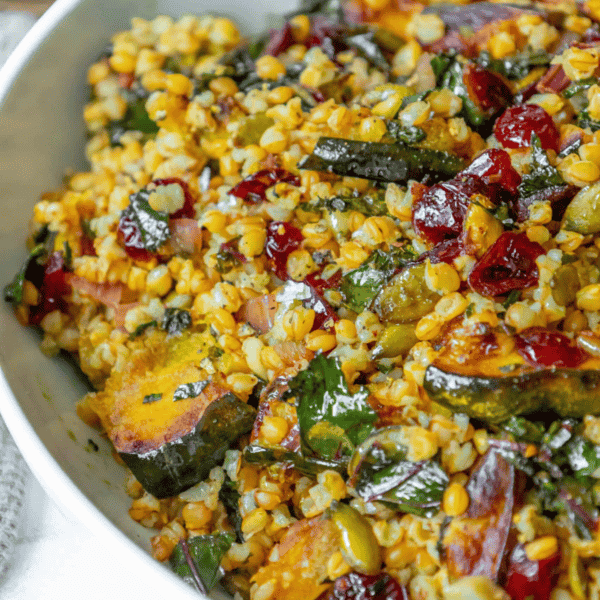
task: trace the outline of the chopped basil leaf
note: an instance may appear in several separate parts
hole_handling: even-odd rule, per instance
[[[478,61],[481,66],[504,76],[509,79],[516,80],[524,78],[534,67],[549,65],[552,57],[543,50],[527,50],[505,58],[499,59],[493,59],[487,51],[482,52],[479,56]]]
[[[158,324],[156,320],[154,320],[141,324],[130,334],[129,339],[132,340],[142,335],[148,328],[157,326]]]
[[[239,507],[239,501],[241,496],[237,489],[236,483],[227,476],[222,485],[218,495],[219,499],[223,504],[226,510],[229,522],[234,528],[236,532],[236,541],[239,543],[244,543],[244,538],[241,528],[242,518]]]
[[[161,211],[155,211],[150,205],[148,201],[151,192],[145,189],[143,189],[130,196],[130,203],[128,207],[121,212],[121,222],[129,221],[136,225],[139,230],[143,247],[150,252],[156,252],[167,242],[170,237],[170,232],[168,224],[168,213]]]
[[[170,558],[170,563],[172,570],[200,592],[206,595],[216,584],[222,576],[221,561],[233,543],[235,538],[230,532],[211,535],[204,535],[193,537],[188,540],[181,539],[175,548]]]
[[[585,92],[593,85],[597,84],[598,82],[597,78],[593,77],[588,78],[573,82],[561,93],[566,98],[571,98],[576,95],[580,93]]]
[[[343,276],[340,289],[345,299],[346,305],[352,310],[359,312],[368,307],[381,289],[400,268],[413,261],[417,256],[411,246],[405,246],[401,248],[395,248],[386,253],[378,249],[374,251],[363,265],[351,271]]]
[[[600,121],[594,119],[590,116],[587,108],[581,110],[578,115],[577,120],[577,125],[583,129],[589,128],[593,132],[600,130]]]
[[[502,304],[502,306],[506,309],[508,309],[511,305],[520,300],[521,292],[521,290],[512,290],[508,295],[506,299]]]
[[[25,281],[25,275],[32,262],[41,257],[47,257],[47,250],[45,244],[41,243],[34,247],[29,256],[20,270],[15,276],[11,283],[6,285],[3,292],[5,301],[17,305],[21,303],[23,299],[23,289]]]
[[[382,216],[388,214],[387,206],[385,202],[385,193],[382,191],[367,194],[360,196],[335,196],[327,198],[320,198],[314,203],[310,203],[304,210],[312,212],[320,210],[346,212],[351,211],[356,211],[366,216]]]
[[[204,380],[191,383],[183,384],[177,387],[173,395],[173,401],[177,401],[190,398],[194,398],[200,395],[207,386],[210,380]]]
[[[421,128],[416,126],[403,126],[397,121],[389,121],[386,123],[388,132],[396,141],[409,145],[415,144],[425,139],[426,135],[425,131]]]
[[[143,404],[147,404],[156,402],[162,399],[162,393],[153,393],[155,394],[150,394],[145,396],[143,400]]]
[[[526,197],[530,196],[539,190],[554,186],[564,185],[564,181],[556,168],[551,165],[546,153],[543,149],[539,137],[533,132],[531,139],[531,148],[530,169],[529,173],[522,176],[522,181],[518,188],[521,196]]]
[[[125,116],[120,120],[111,122],[108,126],[108,131],[112,146],[120,143],[120,139],[122,135],[129,131],[138,131],[145,134],[149,137],[157,133],[159,129],[158,125],[150,118],[145,108],[146,98],[134,98],[128,105]]]
[[[189,311],[181,309],[171,308],[167,308],[162,321],[161,326],[169,335],[181,334],[182,331],[191,327],[192,319]]]
[[[354,392],[350,393],[338,359],[318,355],[309,363],[308,367],[290,380],[286,397],[296,397],[298,420],[303,450],[309,455],[313,453],[322,458],[332,458],[330,447],[331,435],[327,435],[327,442],[321,443],[321,437],[312,430],[315,425],[324,421],[330,424],[330,432],[337,426],[353,445],[359,444],[373,431],[373,423],[378,419],[377,414],[367,402],[368,390],[361,386]],[[338,452],[345,455],[347,448],[346,438],[340,437]],[[320,454],[325,450],[325,455]]]

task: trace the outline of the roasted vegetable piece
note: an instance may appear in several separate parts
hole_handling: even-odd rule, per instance
[[[405,182],[409,179],[420,179],[427,174],[437,180],[455,176],[465,165],[459,157],[440,151],[416,148],[402,145],[379,142],[362,142],[336,138],[320,137],[311,155],[298,165],[300,169],[329,172],[339,175],[363,178],[385,182]]]
[[[122,372],[113,374],[107,381],[104,390],[88,395],[87,403],[96,414],[116,450],[140,482],[146,491],[159,498],[173,496],[190,487],[207,476],[211,468],[222,461],[226,451],[234,440],[251,429],[256,410],[242,402],[218,383],[211,383],[205,386],[198,396],[174,400],[174,393],[182,384],[199,382],[205,378],[198,366],[211,347],[205,334],[184,334],[180,337],[167,340],[160,336],[157,346],[132,360]],[[160,400],[144,403],[144,397],[161,394]]]
[[[314,600],[330,586],[323,583],[327,576],[327,564],[332,555],[339,549],[339,534],[331,519],[316,518],[300,520],[289,528],[275,549],[279,560],[265,563],[252,578],[252,582],[259,586],[273,580],[276,588],[272,597],[278,600]]]
[[[428,287],[425,280],[425,273],[426,265],[421,263],[407,266],[384,287],[375,299],[374,308],[383,321],[395,323],[408,323],[419,319],[432,310],[441,295]]]
[[[497,579],[505,551],[513,514],[515,486],[515,468],[494,449],[490,449],[478,462],[466,487],[470,500],[469,507],[466,513],[450,522],[443,539],[450,574],[455,577],[482,575],[493,580]]]
[[[588,358],[578,364],[578,368],[566,368],[561,365],[572,365],[570,354],[579,354],[579,350],[571,346],[551,345],[542,338],[539,345],[535,344],[535,336],[530,336],[525,332],[520,344],[529,340],[526,351],[534,356],[537,366],[531,366],[522,354],[518,351],[517,340],[504,332],[490,332],[481,323],[473,326],[458,326],[445,340],[444,349],[426,370],[423,386],[432,400],[453,410],[492,423],[503,421],[514,415],[531,413],[538,410],[553,411],[562,416],[577,417],[600,412],[600,359]]]
[[[376,345],[373,351],[373,358],[392,358],[406,354],[418,341],[415,332],[415,325],[411,323],[405,324],[397,324],[388,326],[379,337]]]
[[[596,233],[600,230],[600,181],[590,186],[583,188],[571,201],[567,207],[564,215],[563,228],[572,231],[585,235]]]

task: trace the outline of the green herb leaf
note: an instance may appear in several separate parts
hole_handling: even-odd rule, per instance
[[[206,595],[216,584],[222,576],[220,565],[223,558],[234,542],[234,535],[230,533],[219,533],[221,534],[196,536],[187,540],[180,540],[171,555],[170,562],[172,570],[200,592]]]
[[[514,416],[500,425],[501,429],[511,434],[519,441],[524,441],[530,443],[538,443],[542,441],[544,432],[544,428],[538,424],[531,421],[523,417],[518,417]]]
[[[404,144],[411,145],[415,144],[426,138],[426,133],[422,128],[415,126],[403,126],[397,121],[387,121],[386,125],[388,132],[395,140]]]
[[[127,132],[132,131],[138,131],[144,134],[148,137],[155,135],[158,131],[159,127],[149,116],[145,108],[146,98],[133,98],[128,104],[125,116],[120,120],[111,122],[107,127],[112,146],[120,143],[121,136]]]
[[[369,306],[381,289],[399,269],[416,259],[417,255],[410,245],[399,248],[395,248],[387,252],[375,250],[363,265],[351,271],[343,276],[340,286],[340,290],[345,298],[345,304],[352,310],[360,312]]]
[[[576,95],[586,91],[593,85],[598,84],[598,79],[595,77],[591,77],[573,82],[561,93],[566,98],[571,98]]]
[[[506,299],[502,304],[502,306],[506,309],[508,309],[511,305],[520,300],[521,294],[521,290],[512,290],[508,295]]]
[[[237,489],[236,483],[227,476],[222,485],[218,495],[219,499],[223,504],[227,513],[229,522],[234,528],[236,532],[236,541],[239,543],[244,543],[244,538],[241,528],[242,518],[239,507],[239,501],[241,496]]]
[[[162,398],[162,393],[154,393],[152,394],[146,395],[143,400],[143,404],[147,404],[156,402],[161,400]]]
[[[185,399],[198,397],[207,386],[211,380],[204,380],[191,383],[183,384],[177,387],[173,395],[173,401],[179,401]]]
[[[153,320],[146,323],[141,324],[129,335],[129,339],[132,340],[142,335],[148,328],[152,327],[156,327],[158,324],[156,320]]]
[[[551,186],[557,186],[564,185],[564,181],[556,168],[551,165],[546,153],[543,149],[539,137],[534,133],[531,138],[531,147],[530,172],[522,176],[522,181],[518,188],[522,197],[527,197],[532,195],[539,190],[545,189]]]
[[[148,201],[151,192],[145,189],[143,189],[129,196],[130,204],[121,214],[121,219],[125,219],[131,221],[138,227],[144,248],[151,252],[156,252],[167,242],[170,237],[170,232],[168,224],[168,213],[161,211],[155,211],[150,205]]]
[[[31,261],[45,253],[44,245],[38,245],[33,249],[25,263],[18,273],[15,276],[11,283],[6,285],[3,292],[5,301],[17,305],[21,303],[23,298],[23,290],[25,279],[25,274]]]
[[[183,331],[191,327],[192,323],[192,319],[189,311],[183,309],[167,308],[162,321],[161,326],[169,335],[179,335]]]
[[[350,393],[338,359],[318,355],[309,363],[308,367],[290,380],[286,397],[292,396],[296,398],[301,441],[304,449],[308,454],[315,453],[320,457],[319,451],[323,450],[323,445],[317,442],[314,435],[309,437],[310,430],[318,423],[325,421],[341,429],[353,445],[361,443],[373,429],[373,423],[378,419],[377,414],[367,402],[368,392],[362,385],[354,392]],[[345,444],[340,442],[340,453],[346,449]],[[326,458],[330,458],[331,454],[328,449]]]
[[[500,74],[510,79],[515,80],[524,78],[534,67],[550,65],[551,57],[548,53],[543,50],[533,50],[529,49],[515,54],[509,57],[501,59],[493,59],[487,51],[481,52],[478,59],[478,63],[485,68]]]
[[[589,128],[593,132],[600,130],[600,121],[594,119],[590,116],[587,108],[581,110],[578,115],[577,120],[577,125],[583,129]]]
[[[366,216],[381,216],[389,214],[385,200],[385,193],[381,191],[379,192],[372,192],[368,194],[355,196],[335,196],[327,198],[320,198],[314,203],[305,203],[308,205],[304,210],[315,212],[319,210],[346,212],[351,211],[356,211]]]
[[[347,37],[345,40],[348,46],[355,49],[369,62],[374,66],[384,71],[384,72],[389,70],[390,66],[386,58],[378,44],[376,43],[375,32],[373,31],[366,31],[368,32],[361,33]]]

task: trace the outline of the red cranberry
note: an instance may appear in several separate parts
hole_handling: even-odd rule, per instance
[[[506,148],[525,148],[530,146],[532,134],[536,134],[540,140],[542,148],[557,151],[559,143],[559,133],[550,115],[542,108],[533,104],[524,104],[510,107],[499,117],[494,126],[494,133],[498,141]]]
[[[231,189],[230,194],[252,204],[256,204],[265,200],[265,195],[268,188],[278,183],[283,182],[290,183],[296,186],[300,186],[300,178],[283,169],[276,168],[269,170],[261,170],[247,177]]]
[[[277,56],[290,48],[295,42],[292,32],[292,28],[289,22],[287,22],[280,30],[271,30],[270,34],[270,38],[262,54],[268,55]]]
[[[67,272],[62,251],[58,251],[51,254],[45,266],[43,278],[40,290],[41,302],[36,306],[31,308],[29,322],[34,325],[39,324],[45,315],[55,310],[60,310],[64,311],[66,307],[63,297],[70,293],[70,287],[67,280]]]
[[[541,368],[550,367],[576,368],[587,359],[586,353],[575,345],[571,339],[561,333],[548,330],[542,327],[531,327],[515,335],[517,352],[532,366]]]
[[[350,573],[336,579],[332,588],[319,596],[318,600],[408,600],[408,594],[405,588],[398,583],[394,578],[384,572],[377,575],[364,575],[356,573]]]
[[[471,174],[480,177],[486,185],[497,185],[502,189],[512,194],[518,194],[518,187],[521,182],[521,176],[512,166],[509,154],[505,151],[500,149],[488,149],[477,157],[461,174]]]
[[[84,256],[96,256],[95,248],[93,243],[93,239],[82,233],[80,240],[81,250],[81,254]]]
[[[470,64],[465,67],[463,77],[463,81],[468,91],[470,97],[480,108],[491,116],[509,105],[512,100],[512,93],[507,85],[500,76],[478,65]]]
[[[480,178],[470,174],[466,174],[455,179],[434,185],[423,192],[421,187],[416,188],[417,196],[413,205],[413,225],[415,229],[421,236],[435,244],[439,243],[448,238],[457,237],[462,231],[464,218],[472,195],[477,194],[487,194],[487,187]]]
[[[535,260],[545,252],[541,245],[528,239],[526,233],[504,232],[485,253],[476,264],[469,275],[468,282],[473,290],[485,296],[495,296],[507,293],[513,290],[523,289],[537,284],[539,272]]]
[[[421,262],[427,259],[433,264],[441,262],[452,264],[453,260],[459,256],[463,250],[463,246],[461,240],[458,238],[452,238],[439,243],[430,250],[421,254],[418,258],[418,262]]]
[[[513,600],[550,600],[550,596],[558,578],[558,568],[560,561],[560,552],[546,559],[532,561],[527,557],[523,545],[518,544],[510,555],[507,579],[505,590]]]
[[[265,246],[265,254],[270,261],[273,271],[278,278],[282,280],[290,279],[287,270],[287,261],[288,257],[294,250],[298,249],[303,239],[301,231],[290,223],[273,221],[267,226],[267,236]]]
[[[341,271],[337,271],[333,276],[328,279],[321,278],[321,272],[309,274],[304,280],[304,283],[308,285],[311,290],[311,297],[303,302],[305,308],[312,308],[315,312],[315,318],[313,326],[313,330],[321,329],[328,321],[332,326],[332,322],[339,321],[338,315],[324,298],[323,295],[326,290],[336,288],[341,283]]]
[[[134,260],[149,262],[154,255],[145,248],[141,232],[137,224],[129,215],[126,208],[121,215],[117,232],[117,240],[124,248],[128,256]]]
[[[161,186],[173,184],[178,184],[183,190],[185,199],[183,207],[170,215],[170,217],[175,219],[184,218],[195,218],[194,200],[186,182],[178,178],[165,178],[152,181],[157,186]]]

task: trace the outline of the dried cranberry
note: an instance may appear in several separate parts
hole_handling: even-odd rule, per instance
[[[178,178],[165,178],[152,181],[157,186],[161,186],[173,184],[178,184],[183,190],[185,199],[183,207],[170,215],[170,217],[175,219],[182,218],[195,218],[194,200],[186,182]]]
[[[344,28],[339,24],[321,16],[317,16],[312,19],[310,32],[308,37],[302,42],[307,48],[320,47],[332,60],[337,53],[346,50],[348,47],[344,40]]]
[[[43,278],[40,289],[41,302],[36,306],[31,308],[29,322],[34,325],[39,324],[43,317],[47,314],[55,310],[60,310],[65,311],[66,307],[63,297],[70,293],[70,287],[67,280],[67,272],[63,254],[62,252],[58,251],[51,254],[45,266],[44,271]]]
[[[298,249],[303,239],[301,231],[290,223],[273,221],[267,226],[267,236],[265,246],[265,254],[271,263],[272,269],[275,274],[279,279],[284,280],[290,279],[287,270],[287,261],[288,257],[294,250]]]
[[[377,575],[364,575],[356,573],[350,573],[336,579],[332,588],[319,596],[318,600],[408,600],[409,596],[405,588],[398,583],[394,578],[384,572]]]
[[[558,576],[558,568],[561,556],[559,552],[546,559],[540,560],[530,560],[527,556],[523,545],[519,544],[514,549],[510,556],[505,590],[513,600],[549,600],[552,590],[555,586]]]
[[[230,194],[243,200],[251,204],[256,204],[265,200],[266,190],[272,186],[281,182],[290,183],[296,186],[300,186],[300,178],[283,169],[276,168],[269,170],[261,170],[247,177],[231,189]]]
[[[469,275],[468,282],[473,290],[485,296],[495,296],[507,293],[513,290],[523,289],[537,284],[539,272],[535,260],[545,252],[542,246],[536,242],[530,241],[525,233],[505,232],[498,239],[485,253],[476,264]]]
[[[526,104],[510,107],[499,117],[494,126],[494,133],[498,141],[506,148],[525,148],[530,146],[532,134],[535,133],[539,138],[543,149],[557,151],[559,143],[559,133],[550,115],[541,107],[531,104]]]
[[[472,174],[482,179],[482,181],[488,185],[497,185],[502,189],[514,195],[518,194],[518,187],[521,182],[521,177],[517,171],[512,167],[510,156],[506,151],[499,149],[488,149],[477,157],[461,174]]]
[[[484,194],[488,191],[487,187],[480,178],[473,175],[467,174],[446,182],[437,184],[422,192],[422,188],[417,188],[417,197],[413,205],[413,225],[415,229],[421,236],[435,244],[439,243],[448,238],[457,237],[462,231],[464,218],[472,195],[477,194]]]
[[[117,240],[124,248],[128,256],[134,260],[149,262],[154,255],[145,248],[141,232],[138,226],[126,211],[122,211],[117,232]]]
[[[508,86],[500,76],[478,65],[470,64],[464,68],[463,77],[463,81],[468,91],[470,98],[484,111],[491,116],[511,104],[513,96]]]
[[[130,89],[132,85],[135,80],[135,77],[133,73],[119,73],[118,80],[120,87],[126,89]]]
[[[515,335],[515,340],[517,351],[530,365],[541,368],[545,367],[576,368],[587,359],[586,353],[575,345],[571,339],[558,332],[548,330],[542,327],[531,327]]]
[[[341,283],[341,271],[337,271],[334,275],[327,279],[322,278],[320,272],[310,274],[304,279],[304,283],[308,285],[311,291],[311,297],[303,302],[303,307],[315,310],[315,318],[313,326],[313,330],[321,329],[325,324],[329,322],[328,329],[335,322],[339,320],[338,315],[324,298],[323,295],[326,290],[336,288]]]
[[[452,264],[453,260],[459,256],[463,250],[463,246],[461,240],[458,238],[454,238],[443,241],[430,250],[419,255],[418,262],[421,262],[427,259],[433,264],[441,262]]]
[[[81,250],[81,255],[86,256],[96,256],[96,253],[92,238],[82,233],[80,240]]]
[[[246,263],[247,259],[238,249],[238,244],[239,238],[235,238],[220,245],[220,252],[227,254],[234,258],[237,261],[241,263]]]
[[[269,34],[270,38],[262,54],[268,55],[277,56],[290,48],[295,42],[292,31],[292,27],[288,21],[280,30],[271,30]]]

